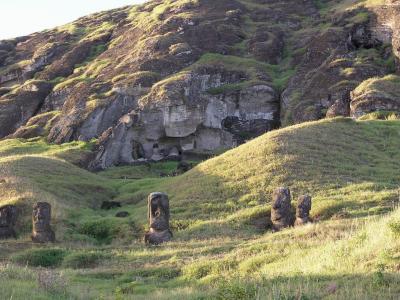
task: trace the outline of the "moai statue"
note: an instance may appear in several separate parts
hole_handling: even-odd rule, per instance
[[[17,214],[17,208],[13,205],[7,205],[0,208],[0,239],[7,239],[12,237],[16,238],[16,234],[14,230],[14,226],[16,222]]]
[[[291,226],[293,219],[291,211],[291,197],[290,190],[287,188],[281,187],[274,190],[273,194],[272,203],[271,216],[272,226],[274,231],[278,231],[284,228]]]
[[[310,222],[310,218],[309,215],[311,209],[312,201],[312,200],[311,196],[305,195],[299,197],[297,205],[296,214],[295,226],[303,225]]]
[[[169,224],[170,213],[169,208],[169,200],[167,195],[163,193],[155,192],[157,193],[151,193],[148,197],[148,218],[149,226],[150,230],[145,234],[145,243],[150,244],[157,245],[166,242],[170,241],[172,237],[172,232],[170,231]]]
[[[37,202],[33,207],[33,211],[32,220],[33,224],[32,241],[36,243],[42,243],[55,242],[55,234],[50,225],[51,217],[51,205],[46,202]]]

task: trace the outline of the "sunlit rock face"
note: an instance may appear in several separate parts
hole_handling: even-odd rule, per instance
[[[246,87],[239,91],[226,91],[217,89],[227,84],[239,84],[245,75],[237,72],[229,72],[220,68],[207,68],[183,74],[153,87],[149,94],[138,101],[138,108],[121,118],[117,126],[111,129],[106,137],[100,141],[98,154],[94,163],[97,168],[105,168],[118,163],[133,163],[139,160],[160,160],[168,158],[177,149],[182,154],[188,152],[207,153],[223,148],[231,148],[244,142],[248,139],[262,134],[278,126],[279,122],[279,101],[277,93],[268,84],[257,84]]]
[[[102,169],[115,165],[167,159],[172,157],[196,154],[207,155],[236,146],[275,128],[327,117],[354,116],[383,107],[382,98],[368,100],[368,108],[364,110],[359,99],[355,100],[352,94],[359,85],[372,77],[382,77],[399,71],[400,42],[399,17],[399,2],[388,0],[385,5],[366,6],[356,5],[343,9],[343,3],[331,1],[324,2],[324,14],[316,1],[272,1],[202,0],[196,1],[183,0],[179,1],[148,1],[142,5],[117,9],[85,17],[65,26],[19,38],[0,42],[0,138],[29,138],[41,136],[50,142],[60,144],[69,142],[98,140],[95,152],[87,164],[93,169]]]

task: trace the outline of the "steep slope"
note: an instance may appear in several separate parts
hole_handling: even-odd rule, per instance
[[[187,223],[184,218],[195,216],[196,220],[208,220],[230,216],[233,212],[250,213],[265,213],[273,188],[283,185],[290,186],[294,195],[310,193],[314,196],[313,216],[326,219],[342,210],[347,217],[380,213],[390,208],[398,198],[399,162],[399,121],[355,121],[339,118],[294,126],[269,133],[224,154],[200,164],[192,170],[182,176],[161,178],[159,174],[173,169],[177,162],[163,170],[161,165],[112,168],[108,171],[92,174],[68,162],[79,163],[90,147],[83,142],[50,146],[39,140],[26,141],[10,140],[0,142],[2,173],[2,193],[10,197],[3,197],[2,203],[21,203],[39,200],[44,196],[36,195],[36,191],[47,193],[46,198],[51,198],[53,203],[60,201],[66,205],[99,208],[102,201],[113,198],[129,205],[140,203],[141,209],[145,209],[145,200],[147,193],[157,190],[167,191],[173,202],[172,211],[179,222]],[[138,221],[145,223],[145,214]],[[19,193],[12,192],[18,187]],[[24,194],[33,193],[27,198]]]
[[[186,153],[210,153],[233,147],[279,126],[340,115],[360,115],[370,111],[350,112],[351,91],[364,81],[396,72],[396,62],[398,58],[399,30],[397,18],[399,7],[397,1],[303,1],[299,3],[291,1],[243,0],[227,1],[194,0],[164,1],[155,0],[139,6],[127,7],[86,17],[65,26],[9,41],[2,41],[0,45],[0,137],[26,137],[45,136],[50,142],[63,143],[75,140],[87,141],[98,137],[97,155],[91,165],[91,169],[103,169],[117,164],[177,157]],[[376,108],[389,110],[388,104]]]
[[[205,296],[223,299],[235,299],[241,295],[247,299],[255,299],[257,293],[262,297],[274,297],[275,293],[283,293],[289,297],[299,295],[309,298],[320,298],[330,294],[334,297],[352,299],[385,297],[390,299],[398,297],[398,211],[392,212],[398,204],[400,121],[357,121],[340,118],[302,124],[271,132],[224,154],[202,163],[184,175],[170,178],[162,177],[153,172],[143,172],[147,167],[116,167],[94,175],[69,163],[65,159],[77,162],[90,146],[83,143],[47,146],[42,140],[21,141],[11,140],[0,142],[2,179],[1,186],[3,197],[1,203],[12,202],[22,208],[22,224],[18,227],[19,241],[0,241],[1,256],[7,261],[10,257],[23,264],[34,264],[30,259],[30,244],[28,240],[30,212],[27,208],[29,201],[50,200],[54,207],[54,225],[59,240],[58,249],[64,250],[65,262],[54,270],[55,274],[65,268],[74,268],[65,273],[68,288],[49,292],[36,288],[34,269],[9,265],[0,268],[4,280],[0,285],[1,295],[23,295],[29,290],[40,299],[57,295],[62,298],[93,299],[101,297],[122,297],[126,299],[194,299]],[[274,235],[269,228],[269,204],[272,190],[281,184],[292,188],[294,197],[309,192],[313,197],[312,215],[316,223],[302,228],[289,229]],[[167,191],[171,200],[171,214],[174,237],[172,243],[149,249],[141,241],[146,221],[146,194],[156,190]],[[103,200],[111,198],[122,202],[124,208],[105,211],[97,209]],[[93,258],[97,257],[92,263],[68,264],[72,257],[85,261]],[[127,219],[116,218],[115,213],[121,210],[129,211],[130,215]],[[31,289],[22,287],[20,281],[30,284]],[[46,246],[36,254],[45,256]],[[18,187],[18,197],[13,193]]]
[[[349,119],[332,119],[334,120],[308,123],[272,132],[220,156],[202,163],[193,170],[178,178],[174,178],[160,187],[172,195],[178,210],[190,204],[194,208],[193,212],[197,218],[208,218],[215,213],[221,215],[223,211],[229,215],[232,210],[238,210],[268,202],[273,189],[278,186],[290,186],[295,196],[310,192],[314,197],[313,215],[319,218],[327,218],[343,209],[348,216],[373,213],[375,209],[382,210],[391,206],[393,201],[397,202],[399,173],[397,168],[399,155],[397,149],[399,141],[399,123],[395,121],[354,122]]]
[[[23,141],[13,140],[7,140],[0,143],[0,202],[2,206],[8,204],[16,204],[19,210],[18,229],[23,237],[31,231],[31,214],[33,202],[44,201],[49,202],[53,207],[54,220],[60,232],[64,232],[62,222],[67,218],[68,211],[78,208],[99,207],[102,201],[107,200],[116,195],[116,190],[109,182],[72,164],[64,159],[79,165],[89,152],[90,146],[77,142],[65,144],[61,146],[50,146],[40,140]]]

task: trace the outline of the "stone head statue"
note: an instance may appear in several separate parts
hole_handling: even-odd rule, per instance
[[[275,189],[273,193],[272,202],[271,215],[271,219],[273,226],[274,231],[278,231],[284,228],[292,225],[292,221],[293,219],[291,211],[291,194],[289,188],[280,187]]]
[[[50,224],[51,220],[51,205],[46,202],[37,202],[33,207],[33,212],[32,216],[33,228],[32,241],[42,243],[51,242],[55,242],[55,235],[51,228]]]
[[[304,195],[299,197],[297,205],[296,214],[296,218],[295,225],[302,225],[307,223],[311,221],[309,216],[311,208],[312,202],[312,197],[308,195]]]
[[[17,214],[17,208],[13,205],[7,205],[0,208],[0,239],[4,239],[12,237],[16,237],[16,234],[14,230],[14,226],[16,222]]]
[[[155,244],[159,244],[168,241],[172,238],[172,234],[169,227],[170,212],[169,207],[169,200],[167,195],[163,193],[155,192],[157,193],[151,193],[148,197],[148,219],[150,231],[146,233],[145,238],[145,243]]]
[[[148,215],[149,227],[160,231],[164,230],[169,229],[169,220],[170,216],[169,207],[169,200],[167,195],[162,193],[151,193],[148,198]]]

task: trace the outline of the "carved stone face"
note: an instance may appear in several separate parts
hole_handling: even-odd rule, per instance
[[[167,195],[163,193],[151,193],[148,198],[148,212],[149,224],[150,228],[159,231],[169,230],[169,220],[170,216],[169,207],[169,200]]]
[[[0,227],[12,227],[14,226],[16,221],[16,217],[17,211],[15,206],[11,205],[8,205],[0,208]]]
[[[274,191],[273,195],[272,206],[274,212],[275,220],[279,220],[285,217],[290,212],[291,204],[291,197],[290,190],[286,188],[279,188]]]
[[[51,207],[49,203],[43,202],[39,202],[34,205],[33,210],[33,226],[35,231],[38,232],[48,231],[50,229],[51,213]]]
[[[272,223],[275,230],[279,230],[283,228],[291,225],[292,218],[291,213],[291,198],[290,189],[281,187],[274,190],[273,195],[272,203],[271,218]]]
[[[311,208],[311,201],[312,203],[311,197],[307,195],[304,195],[299,197],[297,205],[296,216],[298,218],[304,219],[308,219]]]

